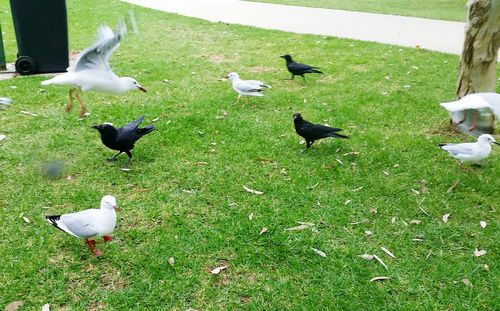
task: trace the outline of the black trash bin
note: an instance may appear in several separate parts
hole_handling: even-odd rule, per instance
[[[15,65],[16,71],[22,74],[27,74],[57,72],[64,72],[69,65],[68,46],[67,14],[65,0],[10,0],[11,9],[16,36],[18,49],[17,59]]]

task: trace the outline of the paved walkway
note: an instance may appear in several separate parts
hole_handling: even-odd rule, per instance
[[[398,16],[327,9],[300,7],[233,0],[122,0],[130,3],[159,10],[216,22],[221,22],[253,26],[261,28],[308,34],[324,35],[390,44],[408,47],[414,47],[419,46],[425,49],[459,55],[461,54],[464,37],[464,23]]]

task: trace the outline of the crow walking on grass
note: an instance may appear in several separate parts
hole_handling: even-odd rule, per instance
[[[317,70],[321,68],[311,66],[304,64],[298,63],[293,61],[291,56],[287,54],[279,57],[286,59],[286,65],[288,70],[292,75],[291,80],[293,80],[295,76],[296,75],[300,76],[305,80],[304,74],[311,73],[323,73],[323,72],[319,70]]]
[[[145,116],[141,116],[137,120],[126,125],[122,128],[116,128],[110,123],[104,123],[100,125],[91,126],[92,128],[97,129],[101,135],[101,139],[104,145],[111,149],[119,151],[120,152],[107,160],[115,160],[117,156],[125,152],[129,158],[124,170],[127,170],[132,158],[131,150],[134,148],[134,143],[143,136],[151,132],[156,128],[152,125],[149,125],[143,128],[138,128]]]
[[[336,133],[343,130],[339,128],[334,128],[318,124],[314,124],[303,119],[300,113],[295,113],[293,116],[295,129],[298,135],[304,138],[306,142],[306,148],[302,152],[306,151],[314,142],[316,140],[329,137],[340,138],[344,138],[346,139],[350,137]]]

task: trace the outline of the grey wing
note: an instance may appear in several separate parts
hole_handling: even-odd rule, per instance
[[[60,221],[71,233],[79,237],[91,237],[97,235],[98,231],[95,226],[96,221],[98,221],[98,217],[96,214],[100,211],[96,209],[88,209],[80,212],[69,214],[62,215]]]
[[[474,145],[475,147],[476,143],[465,143],[461,144],[448,144],[441,147],[444,150],[449,152],[450,154],[455,155],[462,154],[467,155],[474,154],[475,150]]]
[[[247,80],[244,82],[252,83],[261,87],[273,88],[269,85],[268,85],[261,81],[255,80]]]
[[[126,31],[125,23],[121,22],[116,32],[113,32],[109,26],[104,25],[99,28],[96,43],[92,46],[81,52],[74,65],[73,64],[67,71],[76,71],[76,72],[88,69],[104,71],[112,73],[108,62],[111,55],[118,46]]]
[[[250,80],[244,80],[239,83],[238,83],[237,87],[240,91],[245,92],[253,92],[260,91],[262,87],[262,86],[257,83],[253,83],[255,82],[259,82],[260,81]]]

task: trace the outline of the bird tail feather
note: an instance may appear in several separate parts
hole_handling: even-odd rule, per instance
[[[338,138],[342,138],[347,139],[350,137],[340,134],[336,133],[332,133],[334,137]]]
[[[312,72],[314,73],[318,73],[322,74],[323,72],[319,70],[315,69],[313,69]]]
[[[143,128],[137,129],[137,132],[142,136],[147,134],[155,130],[155,127],[153,125],[149,125]]]

